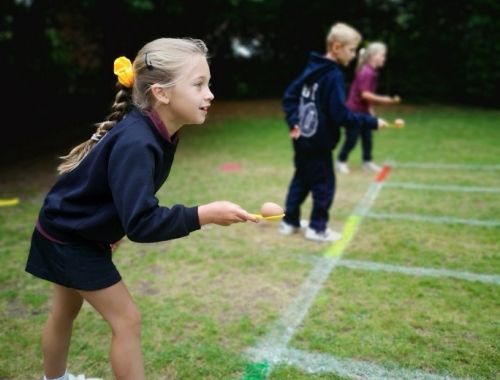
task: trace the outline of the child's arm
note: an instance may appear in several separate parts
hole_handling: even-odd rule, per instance
[[[110,189],[114,207],[117,213],[124,231],[130,240],[138,242],[155,242],[173,239],[185,236],[192,232],[201,228],[201,222],[211,222],[222,224],[228,224],[245,220],[256,221],[254,217],[250,215],[240,207],[229,202],[215,202],[209,210],[207,221],[203,206],[188,207],[177,203],[171,207],[160,206],[156,195],[159,185],[155,176],[157,160],[162,154],[159,148],[141,140],[137,141],[135,134],[125,134],[121,139],[117,139],[107,158],[107,174],[107,185]],[[203,210],[200,216],[199,207]]]
[[[136,147],[131,145],[123,149],[114,149],[110,157],[108,171],[108,179],[114,204],[127,237],[131,240],[137,242],[155,242],[173,239],[185,236],[200,228],[197,212],[197,207],[188,207],[181,205],[175,205],[170,208],[160,206],[155,193],[155,187],[153,175],[154,171],[154,153],[140,144]]]
[[[335,126],[339,127],[343,125],[349,127],[360,126],[364,128],[377,129],[380,127],[384,127],[387,123],[384,121],[373,116],[351,111],[346,105],[345,92],[343,82],[343,78],[340,76],[331,76],[326,84],[328,87],[326,90],[328,94],[327,114]]]
[[[379,95],[369,91],[362,91],[361,96],[363,99],[370,103],[383,104],[387,105],[399,103],[401,100],[399,96],[393,96]]]
[[[108,181],[112,194],[114,206],[118,213],[122,225],[129,239],[136,242],[155,242],[173,239],[185,236],[194,231],[201,228],[201,224],[214,223],[225,225],[248,220],[256,222],[255,218],[237,205],[227,202],[215,202],[209,205],[189,207],[179,204],[168,207],[160,206],[155,194],[156,190],[153,175],[155,168],[155,151],[135,141],[126,141],[118,143],[111,152],[108,163]]]
[[[300,98],[302,87],[303,82],[301,77],[299,77],[290,84],[285,91],[282,103],[283,108],[285,115],[286,120],[291,131],[298,123],[299,121],[299,108]]]

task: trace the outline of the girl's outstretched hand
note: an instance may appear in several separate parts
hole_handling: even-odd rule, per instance
[[[234,203],[227,201],[216,201],[211,203],[198,206],[198,213],[200,225],[212,223],[224,226],[227,226],[236,223],[249,221],[258,222],[258,220],[254,216],[250,214],[240,206]]]

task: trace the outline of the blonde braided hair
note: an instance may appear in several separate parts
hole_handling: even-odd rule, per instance
[[[133,76],[125,81],[119,75],[117,84],[118,90],[109,115],[102,122],[95,124],[97,130],[90,139],[74,147],[67,155],[60,157],[63,161],[57,169],[60,174],[66,173],[75,169],[97,143],[130,111],[133,106],[143,110],[153,107],[155,101],[150,90],[152,85],[156,84],[166,88],[174,86],[187,62],[195,55],[201,55],[207,58],[207,47],[202,40],[187,38],[159,38],[148,43],[139,51],[133,63],[133,68],[127,73]],[[116,65],[117,60],[123,63],[124,56],[115,60],[115,74],[117,74]]]
[[[89,140],[87,140],[71,149],[71,150],[67,155],[59,157],[64,161],[57,168],[58,172],[61,174],[71,171],[76,168],[83,159],[100,140],[118,121],[122,119],[124,115],[128,112],[132,105],[130,89],[126,88],[119,84],[120,88],[116,95],[115,100],[111,108],[111,113],[106,117],[104,121],[95,124],[96,128],[96,131]]]

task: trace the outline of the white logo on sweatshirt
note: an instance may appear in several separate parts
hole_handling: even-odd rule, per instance
[[[304,85],[302,90],[299,108],[299,127],[301,132],[301,136],[306,137],[311,137],[316,133],[318,125],[318,115],[317,108],[315,102],[315,98],[316,92],[318,88],[318,84],[314,83],[312,86]]]

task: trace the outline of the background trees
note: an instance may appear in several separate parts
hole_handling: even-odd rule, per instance
[[[348,2],[333,0],[208,0],[201,3],[196,0],[5,0],[0,3],[0,64],[4,94],[9,98],[3,109],[9,123],[3,127],[13,139],[21,131],[37,129],[56,129],[67,123],[95,121],[104,114],[114,93],[115,80],[111,70],[113,59],[121,54],[132,57],[146,41],[162,36],[188,36],[205,39],[210,50],[214,92],[218,98],[280,97],[288,81],[301,70],[310,50],[324,51],[324,36],[332,22],[344,21],[358,28],[366,41],[383,40],[389,44],[388,62],[381,77],[381,90],[399,94],[407,101],[443,102],[498,107],[500,88],[500,2],[493,0],[459,0],[453,1],[409,0],[352,0]],[[353,68],[345,73],[348,82]]]

